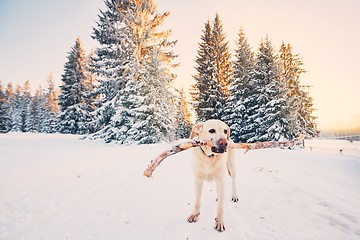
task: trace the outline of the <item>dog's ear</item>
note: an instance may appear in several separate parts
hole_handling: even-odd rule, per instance
[[[230,128],[228,126],[227,131],[227,140],[230,140]]]
[[[199,136],[202,131],[203,127],[203,123],[199,123],[197,124],[193,127],[190,135],[190,139],[194,139],[192,138]]]

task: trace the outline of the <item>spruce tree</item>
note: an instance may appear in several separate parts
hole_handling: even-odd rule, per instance
[[[34,104],[35,104],[38,111],[36,116],[36,120],[35,121],[37,122],[36,127],[38,132],[46,132],[47,127],[46,126],[47,122],[46,120],[48,115],[47,112],[47,106],[46,108],[47,102],[47,95],[46,90],[41,87],[43,86],[39,86],[35,93],[35,95],[34,100],[35,100]]]
[[[253,86],[252,76],[254,73],[254,56],[243,29],[241,28],[238,35],[237,45],[234,63],[233,65],[234,69],[233,71],[234,79],[230,87],[230,96],[227,103],[226,110],[226,116],[225,120],[231,130],[231,137],[234,142],[245,142],[250,136],[248,135],[252,133],[245,123],[249,120],[249,116],[251,107],[251,101],[249,100],[253,94],[254,84]]]
[[[230,52],[226,38],[226,34],[224,32],[222,23],[218,14],[217,13],[213,23],[213,31],[214,45],[216,70],[215,73],[215,77],[220,84],[222,89],[221,91],[223,100],[222,101],[226,102],[230,92],[229,86],[233,80],[233,69]]]
[[[9,103],[9,112],[10,120],[8,124],[8,129],[11,131],[13,131],[14,125],[15,107],[16,100],[14,88],[12,83],[8,83],[7,87],[5,91],[6,98],[8,103]]]
[[[290,128],[291,132],[295,135],[299,135],[302,131],[299,120],[299,113],[301,106],[301,97],[300,80],[300,76],[304,71],[302,67],[303,63],[297,55],[293,55],[292,51],[292,47],[290,44],[286,44],[282,42],[279,52],[280,53],[279,58],[282,68],[282,78],[286,85],[287,91],[287,97],[291,112],[289,117],[290,123]]]
[[[225,120],[225,114],[224,110],[230,93],[230,84],[232,80],[232,64],[230,60],[231,57],[221,21],[218,14],[211,25],[209,21],[205,23],[205,27],[204,34],[201,38],[199,45],[198,55],[196,59],[197,66],[196,67],[197,73],[194,77],[196,83],[195,84],[192,89],[192,96],[194,104],[194,108],[197,114],[198,120],[203,121],[209,119],[220,119]]]
[[[95,53],[94,63],[100,86],[95,91],[101,95],[99,99],[99,108],[94,112],[98,117],[96,122],[97,132],[89,137],[94,138],[104,138],[106,142],[114,141],[125,144],[140,143],[153,143],[159,141],[168,141],[173,139],[174,131],[173,123],[168,121],[172,119],[173,114],[171,98],[170,84],[175,77],[170,71],[173,66],[172,60],[176,57],[171,50],[175,43],[168,40],[171,31],[160,31],[159,28],[168,15],[167,11],[163,14],[157,13],[156,6],[153,0],[139,0],[135,1],[106,1],[107,10],[101,12],[97,28],[94,29],[94,37],[102,45]],[[157,98],[162,99],[161,103],[155,101],[153,96],[158,91]],[[162,111],[162,116],[158,115],[157,111]],[[169,120],[163,121],[165,114]],[[155,76],[159,78],[155,84]],[[162,85],[160,90],[157,86]],[[158,88],[152,90],[154,86]],[[152,109],[157,106],[157,110]],[[164,123],[169,123],[166,127]]]
[[[40,85],[37,90],[36,89],[35,94],[32,99],[30,107],[30,113],[32,117],[33,124],[33,128],[32,131],[35,132],[42,132],[43,127],[42,126],[44,122],[45,110],[45,104],[46,100],[45,98],[44,91]]]
[[[183,87],[180,93],[180,97],[176,106],[176,112],[177,110],[176,117],[176,138],[179,139],[189,138],[192,129],[192,125],[191,114],[189,109],[189,105],[186,99],[185,93]]]
[[[92,126],[93,120],[93,115],[92,113],[96,110],[98,106],[96,104],[98,97],[96,94],[94,94],[96,87],[98,83],[96,79],[96,75],[94,72],[93,67],[93,61],[95,54],[94,50],[93,49],[87,57],[86,71],[85,71],[87,75],[86,79],[86,90],[87,91],[83,92],[84,102],[83,109],[87,111],[91,114],[92,121],[91,125],[89,122],[89,128],[88,126],[89,133],[93,133],[95,129],[93,125]]]
[[[99,42],[100,46],[95,49],[94,55],[92,61],[92,69],[99,84],[94,90],[93,95],[97,96],[97,100],[95,104],[99,108],[93,113],[95,120],[93,124],[96,132],[91,138],[105,138],[106,134],[106,126],[110,124],[112,118],[116,112],[116,108],[121,108],[120,98],[129,81],[134,80],[132,69],[139,69],[135,64],[135,44],[127,18],[128,12],[131,10],[130,1],[105,0],[106,10],[104,11],[100,10],[99,20],[92,36],[96,40]]]
[[[289,118],[290,124],[290,130],[294,136],[298,136],[299,134],[304,133],[310,136],[317,136],[317,133],[315,121],[316,118],[313,115],[314,110],[313,106],[312,99],[309,94],[309,86],[302,86],[300,80],[301,80],[301,76],[305,71],[303,68],[303,63],[298,54],[293,54],[292,50],[293,50],[292,46],[283,42],[281,45],[279,52],[280,52],[280,60],[282,67],[282,76],[286,85],[287,89],[287,95],[288,101],[290,108],[290,114]]]
[[[45,105],[45,111],[42,117],[43,122],[42,127],[42,132],[50,133],[54,133],[57,132],[58,122],[58,117],[60,110],[58,103],[58,94],[55,88],[53,77],[52,73],[51,73],[48,78],[47,83],[48,81],[48,86],[47,91],[45,95],[46,100]]]
[[[10,131],[11,130],[10,127],[11,119],[9,114],[10,112],[10,105],[5,93],[1,80],[0,83],[0,133],[6,133]]]
[[[74,45],[68,54],[68,60],[65,64],[64,69],[64,73],[62,76],[62,80],[61,93],[59,97],[59,104],[61,107],[61,113],[59,117],[59,124],[58,129],[60,133],[81,134],[86,134],[91,131],[90,124],[92,120],[90,113],[91,109],[88,107],[89,101],[88,97],[89,93],[92,88],[91,75],[88,71],[88,67],[89,61],[86,55],[80,39],[78,36]]]
[[[15,96],[13,104],[12,118],[12,131],[18,132],[22,132],[23,130],[24,122],[23,115],[24,117],[23,110],[23,91],[20,85],[17,85],[16,88]]]
[[[140,107],[132,104],[129,105],[129,111],[133,112],[133,120],[135,123],[130,129],[128,133],[126,142],[147,143],[154,143],[160,141],[170,141],[174,140],[175,134],[174,117],[175,113],[174,108],[172,83],[176,76],[170,71],[177,66],[173,62],[176,56],[173,52],[173,48],[177,41],[168,40],[171,34],[171,30],[161,30],[162,24],[169,15],[169,12],[158,13],[155,1],[151,0],[139,0],[135,2],[135,10],[131,18],[131,27],[135,42],[136,64],[139,68],[139,73],[135,74],[137,81],[135,82],[138,90],[134,97],[140,99]]]
[[[24,119],[24,132],[34,132],[34,125],[33,114],[31,110],[35,110],[30,108],[32,108],[32,102],[33,96],[32,98],[31,91],[30,82],[28,79],[25,83],[24,88],[24,97],[23,95],[24,101],[23,107]]]
[[[315,110],[314,106],[313,105],[313,99],[310,95],[309,89],[311,86],[300,85],[301,103],[301,105],[299,109],[298,119],[303,133],[310,137],[316,137],[319,135],[319,131],[317,129],[316,118],[313,114]]]
[[[212,108],[213,104],[210,93],[211,86],[213,85],[213,78],[212,74],[213,70],[213,59],[211,54],[213,45],[212,32],[211,26],[209,20],[205,24],[205,30],[203,30],[203,34],[201,37],[201,41],[199,45],[198,55],[195,61],[197,65],[196,68],[197,72],[195,76],[194,74],[195,84],[192,89],[191,93],[193,101],[194,108],[197,114],[197,120],[202,121],[213,118],[214,112]]]
[[[174,140],[175,129],[175,125],[173,116],[175,116],[173,102],[174,96],[171,92],[170,84],[172,81],[172,76],[166,72],[166,68],[162,66],[165,64],[161,61],[159,52],[154,48],[150,54],[150,59],[147,59],[148,62],[144,65],[140,83],[139,92],[143,97],[141,106],[132,110],[135,112],[135,124],[129,129],[127,141],[134,141],[140,144],[149,144],[164,141],[166,142]]]
[[[278,62],[277,57],[271,43],[270,39],[267,37],[261,41],[256,59],[255,69],[253,79],[255,83],[254,98],[251,100],[256,102],[253,113],[249,118],[250,125],[255,135],[251,138],[247,140],[251,142],[256,141],[263,141],[278,140],[281,138],[290,138],[289,134],[288,107],[286,100],[284,83],[282,84],[280,72],[280,66]]]

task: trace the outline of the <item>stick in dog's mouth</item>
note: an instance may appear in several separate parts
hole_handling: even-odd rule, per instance
[[[212,148],[211,146],[211,151],[214,153],[221,153],[219,154],[224,153],[228,150],[225,148],[218,148],[213,146]]]

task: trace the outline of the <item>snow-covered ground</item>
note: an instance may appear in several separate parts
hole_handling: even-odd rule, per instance
[[[260,240],[264,239],[279,240],[299,239],[320,240],[343,240],[360,239],[360,143],[332,140],[318,140],[306,141],[306,149],[287,150],[275,149],[253,150],[244,155],[240,149],[237,153],[238,188],[240,201],[236,203],[231,202],[230,187],[230,178],[227,178],[227,191],[225,209],[225,232],[219,233],[213,229],[216,209],[216,193],[214,183],[205,183],[204,188],[200,221],[196,223],[187,223],[186,219],[192,210],[194,194],[190,163],[191,151],[182,152],[165,160],[154,173],[154,179],[145,178],[142,174],[151,159],[171,145],[165,144],[125,147],[118,145],[86,140],[80,140],[75,136],[64,135],[28,134],[13,133],[0,135],[0,240],[73,239],[77,240],[100,239],[108,240],[115,239],[137,240],[152,239],[177,240],[196,239]]]

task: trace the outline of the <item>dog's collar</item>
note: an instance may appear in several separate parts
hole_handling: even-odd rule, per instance
[[[214,157],[216,155],[214,154],[213,153],[209,155],[205,153],[205,152],[202,147],[203,146],[199,146],[199,147],[203,153],[205,155],[210,158]]]

